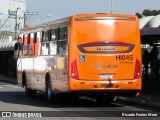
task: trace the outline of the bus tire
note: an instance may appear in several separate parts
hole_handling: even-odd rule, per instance
[[[25,90],[26,96],[31,97],[35,97],[36,95],[36,91],[31,89],[27,87],[27,82],[25,82]]]
[[[46,89],[47,99],[49,103],[52,103],[54,99],[53,100],[53,95],[52,91],[51,84],[49,76],[47,76],[46,79]]]

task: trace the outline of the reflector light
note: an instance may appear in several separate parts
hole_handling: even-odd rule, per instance
[[[136,58],[136,62],[135,67],[134,79],[138,79],[140,77],[140,73],[141,69],[140,71],[141,67],[140,63]]]
[[[71,75],[73,79],[79,79],[78,70],[77,64],[76,60],[74,60],[71,65]]]

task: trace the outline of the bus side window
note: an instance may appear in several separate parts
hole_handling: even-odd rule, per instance
[[[42,34],[42,55],[48,55],[49,51],[49,30],[45,30],[47,31],[43,31]]]
[[[58,33],[58,28],[56,29],[52,29],[51,31],[51,35],[50,48],[50,55],[56,55],[57,53],[57,47]]]
[[[28,34],[27,39],[27,44],[30,44],[30,34]]]
[[[60,27],[59,33],[58,46],[58,54],[63,55],[67,54],[66,53],[66,51],[67,47],[66,49],[67,45],[67,27],[62,27],[61,29]]]
[[[33,43],[36,44],[37,42],[37,32],[35,32],[34,35],[34,39]]]
[[[33,47],[34,51],[34,55],[37,55],[36,52],[37,47],[36,49],[37,37],[37,32],[35,32],[34,35],[33,42],[34,46]]]
[[[28,35],[24,35],[23,50],[23,56],[28,56]]]
[[[34,55],[34,33],[30,33],[29,35],[28,33],[28,42],[29,50],[29,54],[30,56]]]

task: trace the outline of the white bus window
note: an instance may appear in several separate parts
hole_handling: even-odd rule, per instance
[[[52,29],[51,32],[51,41],[59,40],[58,39],[58,28],[56,29]]]
[[[60,27],[59,38],[61,40],[68,38],[67,37],[67,27],[62,27],[61,29]]]
[[[42,55],[48,55],[49,49],[49,30],[45,31],[43,31],[42,34],[43,38],[42,36]]]
[[[66,48],[67,44],[66,46],[66,40],[64,41],[58,41],[58,54],[63,55],[67,54],[66,53]]]
[[[42,43],[42,55],[48,55],[49,48],[49,44],[47,43]]]
[[[49,30],[45,30],[47,31],[43,31],[42,35],[43,33],[42,37],[43,36],[42,42],[48,42],[49,40]]]
[[[60,29],[59,34],[58,47],[58,52],[57,50],[58,54],[63,55],[67,54],[66,53],[67,41],[67,27],[63,27],[61,28]]]
[[[57,42],[53,41],[55,42],[51,41],[50,44],[50,55],[56,55],[57,51]]]
[[[51,35],[50,48],[50,55],[56,55],[57,53],[57,46],[58,34],[58,30],[59,30],[57,27],[56,29],[52,29],[51,31]]]

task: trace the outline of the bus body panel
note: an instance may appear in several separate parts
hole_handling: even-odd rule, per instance
[[[18,85],[22,87],[24,87],[23,74],[25,74],[25,78],[27,82],[27,87],[31,89],[46,92],[46,75],[49,75],[51,84],[51,86],[53,93],[58,93],[67,92],[69,91],[68,82],[68,74],[67,65],[68,59],[67,54],[65,55],[42,55],[42,31],[36,31],[36,32],[31,30],[32,32],[23,33],[19,35],[21,38],[22,39],[18,42],[22,43],[22,50],[20,50],[20,56],[18,60],[17,75]],[[28,35],[30,35],[30,42],[28,45]],[[35,36],[36,35],[36,42],[34,43]],[[63,24],[63,26],[67,23]],[[50,29],[54,29],[54,27]],[[33,34],[34,32],[37,34]]]
[[[137,61],[141,63],[141,53],[139,32],[138,23],[138,18],[131,16],[115,16],[112,18],[114,16],[104,15],[102,19],[101,16],[90,16],[83,19],[83,16],[72,17],[71,26],[71,34],[72,36],[70,41],[69,66],[70,71],[69,76],[70,86],[70,90],[111,90],[141,90],[141,80],[142,72],[140,68],[140,77],[136,79],[134,77]],[[78,77],[73,78],[73,71],[77,71]]]

